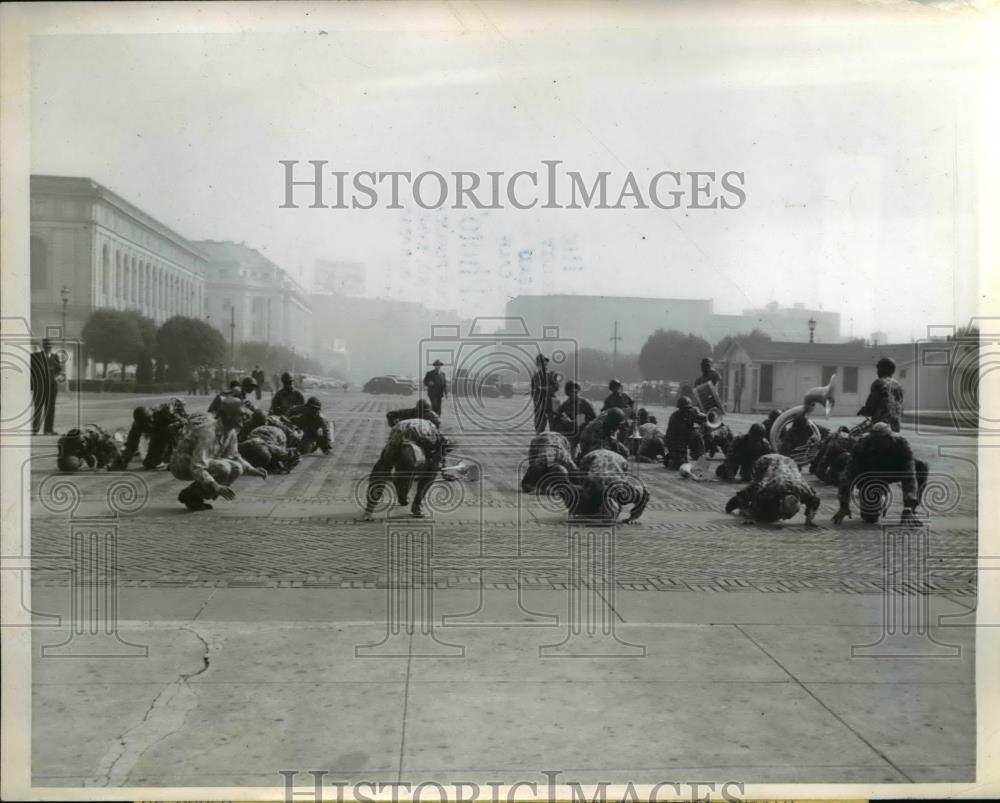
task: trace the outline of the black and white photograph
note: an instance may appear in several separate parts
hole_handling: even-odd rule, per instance
[[[2,211],[2,480],[3,799],[224,799],[601,803],[781,798],[990,797],[999,793],[998,700],[997,388],[1000,341],[996,212],[1000,17],[991,1],[786,2],[361,2],[345,3],[5,3],[0,9],[0,207]]]

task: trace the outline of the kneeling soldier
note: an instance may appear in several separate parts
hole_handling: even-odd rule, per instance
[[[700,425],[707,421],[707,416],[693,406],[691,399],[682,395],[677,399],[677,409],[672,413],[668,423],[666,435],[666,454],[664,458],[664,466],[669,469],[678,469],[689,460],[696,460],[704,454],[705,447]]]
[[[629,454],[628,449],[619,439],[619,432],[627,420],[626,412],[620,408],[612,407],[602,412],[582,430],[578,443],[578,459],[592,451],[603,449],[613,451],[627,458]]]
[[[638,433],[640,437],[637,452],[637,458],[639,462],[660,462],[666,454],[666,433],[658,424],[656,417],[648,414],[642,415],[645,411],[640,409],[638,419]]]
[[[279,427],[264,425],[253,429],[247,438],[238,443],[239,454],[254,467],[267,469],[271,473],[288,473],[299,463],[299,454],[297,449],[288,447],[285,434]]]
[[[823,441],[817,454],[810,467],[810,472],[824,483],[839,485],[840,474],[846,466],[856,441],[851,435],[847,427],[842,426],[835,432],[828,435]]]
[[[321,413],[322,407],[321,403],[317,397],[310,397],[305,404],[291,409],[287,414],[287,418],[302,431],[302,438],[299,448],[303,454],[309,454],[318,448],[322,450],[324,454],[330,454],[334,438],[333,426]]]
[[[902,485],[903,507],[901,519],[902,524],[917,522],[915,511],[926,483],[929,469],[927,463],[914,457],[912,450],[905,437],[893,432],[889,423],[881,422],[874,425],[869,433],[861,437],[853,448],[839,481],[839,494],[840,507],[833,519],[833,524],[840,524],[845,517],[851,518],[850,495],[852,486],[857,486],[861,519],[868,523],[878,523],[886,511],[889,485],[898,482]]]
[[[155,407],[136,407],[133,412],[133,423],[127,436],[124,448],[115,465],[117,470],[125,470],[136,455],[142,438],[147,438],[146,453],[142,463],[144,469],[152,470],[165,463],[169,463],[172,452],[183,431],[188,415],[184,402],[176,397]]]
[[[814,518],[820,504],[818,496],[804,480],[794,460],[786,456],[772,453],[762,456],[754,463],[751,475],[751,484],[734,495],[725,506],[727,514],[738,509],[744,517],[757,522],[770,523],[792,518],[799,511],[801,502],[805,507],[805,523],[814,527]]]
[[[738,474],[740,481],[749,482],[754,464],[758,458],[773,451],[772,447],[766,436],[766,431],[763,425],[759,423],[754,423],[746,434],[738,436],[734,439],[728,450],[724,462],[716,468],[716,476],[721,479],[728,480],[735,480]]]
[[[212,509],[206,501],[220,497],[229,500],[235,499],[235,493],[229,486],[244,473],[266,479],[268,475],[266,469],[254,467],[241,457],[238,450],[237,436],[242,419],[242,402],[237,397],[224,397],[218,406],[218,417],[207,414],[195,414],[189,418],[184,432],[171,457],[170,470],[175,478],[193,482],[179,493],[178,500],[193,511]]]
[[[539,490],[544,491],[549,485],[560,480],[567,482],[576,475],[577,467],[572,457],[571,446],[568,439],[563,435],[549,431],[537,435],[533,438],[529,447],[528,465],[521,483],[522,492],[529,493]]]
[[[633,524],[638,520],[649,501],[648,491],[638,478],[630,474],[627,458],[616,452],[602,449],[590,452],[582,458],[579,465],[580,485],[576,500],[571,510],[571,517],[597,519],[605,523],[615,523],[623,508],[628,505],[632,505],[628,518],[622,523]]]
[[[97,425],[87,425],[80,429],[75,428],[70,430],[58,440],[59,454],[57,458],[57,466],[60,471],[75,471],[85,464],[90,468],[102,468],[111,469],[118,461],[121,447],[114,437]]]
[[[372,521],[375,509],[389,481],[395,485],[398,503],[403,506],[408,503],[409,490],[414,478],[417,483],[411,510],[412,516],[423,517],[422,502],[427,489],[443,465],[448,442],[434,424],[425,419],[409,419],[397,423],[389,433],[386,444],[370,474],[363,521]]]

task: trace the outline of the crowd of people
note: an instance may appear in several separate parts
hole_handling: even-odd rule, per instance
[[[620,381],[612,379],[600,412],[582,395],[576,381],[561,382],[541,354],[531,382],[534,428],[521,488],[525,493],[544,492],[562,500],[573,516],[614,521],[627,509],[626,523],[637,522],[649,500],[649,492],[630,468],[631,462],[658,463],[686,478],[703,479],[690,465],[721,452],[722,460],[714,473],[719,481],[748,483],[727,502],[726,513],[737,512],[749,521],[772,522],[789,519],[804,508],[806,524],[813,524],[819,504],[814,488],[802,477],[804,465],[821,482],[837,486],[839,505],[834,524],[851,516],[851,489],[859,493],[862,520],[875,523],[884,516],[888,483],[899,482],[903,488],[903,521],[913,521],[929,471],[900,433],[903,397],[891,359],[880,359],[868,399],[858,413],[864,423],[831,431],[807,419],[808,404],[798,416],[784,417],[781,432],[772,431],[782,411],[775,410],[738,436],[689,396],[680,395],[665,427],[626,393]],[[211,499],[233,499],[232,484],[242,475],[262,477],[293,470],[304,453],[331,451],[335,432],[317,397],[306,398],[287,372],[278,378],[268,411],[259,406],[263,373],[258,369],[215,395],[205,412],[190,413],[182,400],[176,398],[152,407],[137,406],[124,443],[95,424],[72,430],[59,439],[58,469],[72,472],[84,466],[124,471],[137,458],[143,440],[147,446],[140,462],[147,471],[165,465],[175,478],[189,483],[177,497],[191,511],[211,509]],[[422,517],[424,496],[435,477],[445,474],[445,457],[452,447],[441,428],[441,402],[448,388],[437,363],[424,379],[430,401],[421,398],[411,407],[387,412],[388,437],[369,476],[363,520],[370,521],[387,487],[394,486],[397,504],[410,505],[412,515]],[[692,387],[716,386],[721,378],[707,357]]]

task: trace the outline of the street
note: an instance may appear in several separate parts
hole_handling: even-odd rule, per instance
[[[131,471],[149,495],[116,519],[117,632],[125,643],[149,646],[146,658],[43,658],[40,647],[66,641],[73,618],[67,557],[73,550],[67,511],[54,502],[55,438],[34,439],[31,468],[32,609],[36,612],[33,732],[34,780],[38,785],[282,785],[282,771],[329,770],[329,780],[543,780],[542,770],[561,769],[569,781],[650,782],[703,778],[747,782],[889,782],[972,779],[975,760],[973,641],[977,504],[974,439],[942,430],[907,436],[937,482],[918,577],[909,564],[886,566],[882,529],[854,518],[835,528],[836,489],[814,481],[823,501],[815,529],[795,520],[775,526],[746,525],[723,508],[740,484],[715,481],[694,482],[654,464],[634,464],[652,497],[640,523],[600,535],[572,533],[563,509],[518,491],[529,435],[517,430],[527,398],[446,401],[442,428],[458,446],[450,459],[480,462],[479,483],[438,482],[428,497],[428,518],[417,522],[400,506],[366,524],[355,522],[368,475],[387,434],[384,413],[414,400],[337,390],[318,393],[337,431],[332,455],[307,455],[290,475],[239,479],[234,503],[217,500],[213,512],[189,513],[175,499],[182,485],[166,471]],[[126,430],[139,397],[87,394],[80,402],[80,422]],[[123,475],[84,471],[70,478],[81,493],[73,518],[109,517],[108,488]],[[907,638],[899,638],[896,608],[884,606],[886,575],[907,593]],[[75,424],[72,400],[60,398],[56,430]],[[764,416],[730,415],[726,419],[737,435]],[[191,411],[207,408],[210,397],[184,397]],[[664,426],[670,410],[649,406]],[[898,497],[885,523],[898,522]]]

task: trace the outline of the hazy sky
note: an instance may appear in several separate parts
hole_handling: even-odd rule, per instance
[[[539,169],[541,159],[562,159],[567,169],[649,176],[662,170],[744,171],[747,202],[738,210],[501,210],[483,217],[487,269],[500,236],[530,248],[547,239],[575,243],[583,271],[555,271],[550,288],[560,292],[714,298],[717,312],[737,312],[773,299],[842,311],[844,335],[886,330],[894,340],[921,335],[927,325],[966,321],[975,312],[973,150],[976,125],[975,53],[967,27],[934,8],[909,8],[891,18],[875,10],[860,17],[813,13],[670,12],[593,16],[561,31],[553,13],[527,27],[505,20],[501,5],[446,5],[431,30],[342,32],[333,20],[303,19],[302,33],[36,36],[32,53],[32,172],[89,176],[124,196],[188,238],[246,241],[308,283],[314,259],[361,260],[371,267],[371,286],[449,304],[454,294],[425,280],[408,287],[382,279],[405,272],[404,210],[284,210],[281,159],[326,159],[339,170],[473,171]],[[473,313],[500,314],[511,288],[497,279]]]

